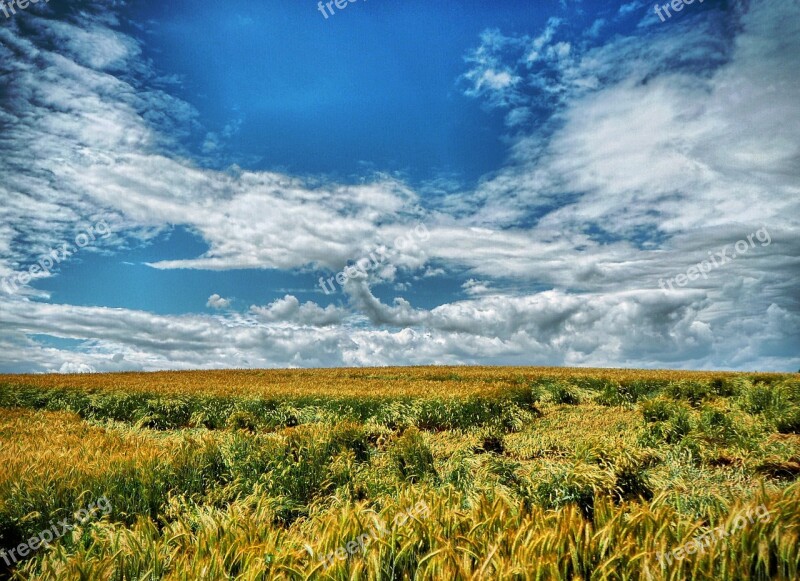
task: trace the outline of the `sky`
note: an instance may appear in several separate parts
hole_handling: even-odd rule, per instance
[[[326,6],[311,0],[192,2],[42,0],[21,6],[3,0],[0,17],[0,372],[17,373],[413,365],[521,365],[797,371],[800,367],[800,9],[799,0],[676,0],[676,5],[598,0],[481,1],[357,0]]]

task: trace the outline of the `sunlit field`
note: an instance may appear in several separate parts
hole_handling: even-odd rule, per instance
[[[799,375],[591,369],[425,367],[321,370],[264,370],[62,375],[0,375],[0,576],[24,579],[713,579],[800,579],[800,379]]]

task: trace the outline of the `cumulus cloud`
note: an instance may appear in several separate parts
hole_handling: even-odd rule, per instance
[[[311,301],[301,304],[297,298],[291,295],[287,295],[283,298],[275,301],[265,307],[251,306],[250,312],[263,322],[283,322],[314,326],[327,326],[341,323],[348,312],[331,304],[324,308]]]
[[[92,366],[84,363],[64,362],[59,369],[58,373],[68,374],[77,373],[95,373],[96,371]]]
[[[215,309],[227,309],[230,305],[230,300],[223,298],[218,294],[215,293],[210,296],[206,304],[207,307]]]

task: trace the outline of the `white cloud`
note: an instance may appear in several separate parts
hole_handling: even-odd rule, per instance
[[[310,366],[373,365],[433,363],[471,363],[613,365],[752,368],[755,361],[789,361],[797,366],[797,355],[784,344],[785,355],[773,345],[798,340],[798,316],[775,305],[769,307],[768,327],[760,324],[758,317],[738,317],[713,321],[707,318],[710,302],[699,292],[670,293],[651,291],[575,295],[554,291],[516,297],[491,295],[444,305],[431,310],[415,309],[402,299],[386,307],[365,290],[363,298],[372,301],[362,307],[378,328],[365,328],[355,316],[309,304],[301,305],[291,296],[263,308],[253,307],[250,316],[231,314],[224,316],[165,316],[129,310],[26,303],[26,309],[1,307],[0,322],[15,331],[1,339],[0,369],[11,370],[23,359],[36,370],[77,370],[76,360],[100,371],[123,368],[148,370],[168,368],[279,367],[288,364]],[[41,346],[24,337],[29,334],[44,334],[84,341],[79,351]]]
[[[550,18],[547,23],[545,30],[530,43],[530,50],[525,58],[526,63],[529,65],[539,60],[542,49],[548,45],[552,40],[556,31],[562,22],[560,18]]]
[[[59,369],[58,373],[66,374],[79,373],[95,373],[96,371],[92,366],[84,363],[64,362]]]
[[[323,308],[311,301],[301,304],[297,298],[291,295],[286,295],[283,299],[279,299],[265,307],[251,306],[250,312],[263,322],[286,322],[300,325],[321,326],[335,325],[344,321],[347,311],[332,305]]]
[[[215,309],[227,309],[230,305],[230,300],[222,298],[220,295],[215,293],[210,296],[206,304],[207,307]]]
[[[644,0],[634,0],[620,6],[618,13],[620,16],[624,16],[635,11],[640,10],[645,6]]]
[[[517,87],[522,78],[513,72],[513,68],[502,64],[504,56],[509,52],[519,51],[524,41],[519,39],[504,36],[498,30],[488,30],[481,34],[482,44],[466,58],[471,69],[462,76],[467,85],[465,92],[468,96],[485,98],[491,106],[504,107],[520,101],[521,95]]]
[[[461,285],[467,295],[474,296],[483,295],[487,294],[491,292],[491,288],[490,284],[474,279],[470,279]]]
[[[14,28],[0,28],[0,69],[6,94],[0,120],[14,131],[0,141],[0,277],[71,236],[76,223],[101,213],[121,236],[105,251],[152,238],[171,225],[182,225],[204,239],[210,249],[200,257],[153,263],[158,269],[323,268],[335,272],[423,221],[431,236],[413,248],[393,254],[391,262],[371,277],[406,288],[409,272],[425,277],[465,276],[464,300],[450,299],[435,308],[421,309],[402,296],[381,303],[363,278],[355,277],[344,286],[349,307],[302,302],[291,294],[242,314],[161,316],[139,311],[58,305],[0,297],[1,367],[7,370],[140,369],[446,363],[512,363],[797,369],[800,343],[795,283],[800,273],[800,152],[799,83],[795,74],[800,53],[800,21],[796,4],[762,0],[737,7],[736,40],[726,43],[708,21],[676,21],[647,37],[619,35],[603,46],[586,45],[566,36],[564,23],[552,19],[538,36],[509,37],[496,30],[482,34],[480,47],[468,55],[467,93],[507,112],[506,124],[514,129],[508,166],[484,179],[472,193],[449,187],[440,206],[424,208],[420,194],[395,177],[377,175],[356,185],[232,168],[222,172],[196,166],[179,146],[184,126],[213,152],[237,127],[208,131],[200,127],[194,109],[160,91],[143,92],[119,70],[150,77],[135,41],[100,22],[48,23],[31,15],[39,36],[22,38]],[[675,294],[658,291],[658,278],[676,274],[766,224],[774,242]],[[524,131],[542,102],[556,108],[553,126]],[[82,340],[79,349],[58,349],[35,342],[36,333]],[[213,294],[207,306],[227,310],[230,301]],[[49,48],[68,38],[61,54]],[[94,42],[108,50],[94,55]]]

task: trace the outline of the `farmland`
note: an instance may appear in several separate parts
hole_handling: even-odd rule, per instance
[[[0,550],[0,575],[26,579],[683,579],[795,579],[800,577],[800,375],[547,368],[421,367],[359,369],[210,371],[67,375],[0,375]],[[109,510],[98,511],[43,547],[9,553],[50,527],[103,497]]]

